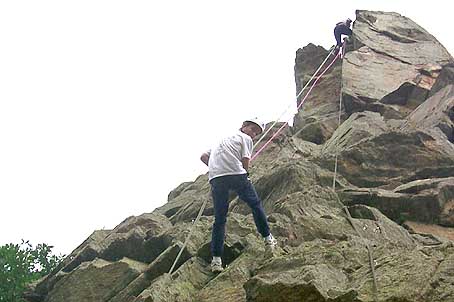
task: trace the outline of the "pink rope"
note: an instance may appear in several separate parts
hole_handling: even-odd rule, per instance
[[[340,51],[339,51],[336,56],[333,60],[328,66],[316,79],[308,91],[305,96],[297,107],[297,110],[299,110],[313,89],[320,79],[335,62],[339,56],[340,55]],[[268,146],[271,142],[285,127],[288,123],[288,120],[286,124],[285,122],[268,141],[252,156],[251,161],[252,161]]]

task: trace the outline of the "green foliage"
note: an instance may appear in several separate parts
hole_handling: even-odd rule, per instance
[[[29,241],[22,240],[22,244],[7,244],[0,247],[0,302],[23,302],[22,294],[25,289],[27,284],[44,276],[51,272],[63,259],[64,255],[52,255],[52,246],[45,244],[39,244],[34,248]]]

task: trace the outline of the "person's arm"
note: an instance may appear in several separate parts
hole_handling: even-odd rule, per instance
[[[242,163],[243,168],[247,171],[245,172],[248,172],[250,160],[249,158],[243,157],[241,161]]]
[[[205,153],[203,153],[200,158],[200,159],[204,164],[208,166],[209,158],[210,157],[209,154]]]
[[[242,155],[241,162],[244,169],[245,169],[248,174],[249,172],[250,162],[251,154],[252,156],[253,143],[252,138],[247,135],[242,135],[242,136],[241,157]]]

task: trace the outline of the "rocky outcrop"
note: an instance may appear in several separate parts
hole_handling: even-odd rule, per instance
[[[343,97],[347,114],[364,110],[380,112],[385,118],[403,118],[426,98],[443,66],[453,62],[453,58],[437,40],[425,30],[409,19],[396,13],[389,13],[366,11],[357,11],[357,17],[353,29],[354,33],[353,38],[354,51],[348,52],[343,61],[342,71]]]
[[[410,19],[397,13],[381,12],[361,10],[356,12],[356,18],[353,29],[356,46],[358,49],[365,45],[377,53],[382,53],[389,57],[394,58],[408,65],[423,66],[430,64],[435,64],[444,65],[452,61],[452,57],[444,47],[428,32]]]
[[[441,144],[440,149],[448,151],[453,149],[452,143],[454,143],[454,85],[448,85],[428,99],[409,115],[401,129],[405,131],[412,131],[412,129],[416,129],[427,132],[436,137],[439,144]]]
[[[179,221],[190,221],[197,216],[197,213],[203,203],[210,198],[210,188],[207,175],[199,176],[194,182],[188,182],[181,185],[170,193],[168,201],[165,205],[156,209],[156,212],[168,217],[172,222]],[[206,215],[210,215],[214,212],[211,203],[208,203],[204,213]]]
[[[72,272],[60,280],[48,294],[46,301],[51,302],[63,301],[74,302],[84,301],[88,302],[93,301],[108,301],[118,293],[123,288],[138,276],[146,267],[144,264],[125,258],[115,262],[110,262],[97,258],[90,262],[85,262],[80,265]]]
[[[381,210],[387,216],[398,222],[402,222],[408,220],[417,221],[451,227],[454,227],[454,177],[440,178],[418,180],[400,186],[391,191],[382,189],[361,188],[359,189],[344,189],[339,195],[343,202],[350,205],[357,204],[365,204],[373,206]]]
[[[394,13],[358,11],[347,53],[342,61],[337,61],[319,81],[295,117],[293,127],[287,126],[258,157],[250,171],[250,176],[265,207],[272,232],[280,244],[273,256],[265,252],[263,239],[258,235],[249,209],[236,195],[231,195],[223,262],[227,267],[216,276],[209,271],[211,230],[213,212],[207,175],[201,175],[192,182],[183,183],[170,193],[167,202],[152,213],[128,218],[112,230],[96,231],[83,243],[52,273],[31,286],[26,299],[36,302],[83,301],[111,302],[238,301],[389,302],[441,302],[454,301],[454,202],[454,90],[452,58],[436,39],[409,19]],[[330,52],[311,44],[297,51],[295,76],[298,93]],[[257,146],[257,151],[284,123],[275,126]],[[207,203],[199,221],[194,221],[201,207]],[[171,272],[177,254],[181,256]]]
[[[332,135],[338,124],[339,99],[341,74],[341,65],[338,61],[332,69],[328,70],[324,76],[319,81],[317,86],[306,99],[302,108],[294,117],[293,128],[296,137],[321,145]],[[300,93],[303,88],[316,72],[318,67],[322,63],[329,53],[321,47],[311,44],[297,51],[295,63],[295,74],[297,93]],[[307,87],[298,99],[298,104],[306,95],[309,87]],[[316,75],[319,75],[328,65],[326,62]]]
[[[432,87],[429,93],[429,97],[434,95],[436,93],[443,88],[449,85],[454,84],[454,63],[451,63],[444,66],[443,67],[435,83]]]
[[[454,227],[454,177],[444,178],[419,180],[397,187],[394,191],[398,193],[407,194],[411,194],[410,199],[424,200],[431,205],[425,215],[423,214],[412,217],[412,220],[416,220],[423,221],[420,217],[424,217],[429,215],[433,217],[432,219],[438,224],[443,226]],[[435,211],[430,211],[429,209],[435,209]],[[407,211],[402,210],[402,214]]]
[[[318,161],[321,166],[328,169],[333,168],[336,154],[339,160],[338,165],[339,173],[352,184],[359,187],[376,187],[393,188],[401,184],[418,179],[436,177],[447,177],[452,175],[454,164],[454,150],[451,143],[446,139],[429,131],[413,129],[407,132],[397,130],[400,123],[390,122],[385,122],[382,116],[369,112],[362,112],[354,114],[340,126],[324,146]]]
[[[160,254],[161,250],[155,254],[146,249],[145,240],[148,236],[157,234],[171,227],[171,224],[166,217],[155,213],[150,214],[146,213],[136,217],[134,216],[128,218],[117,226],[114,230],[104,230],[96,231],[68,256],[64,260],[53,272],[41,280],[36,286],[34,293],[30,293],[31,296],[44,297],[54,290],[55,285],[72,273],[76,269],[82,265],[98,259],[109,261],[119,261],[126,257],[132,261],[136,261],[140,263],[149,261]]]

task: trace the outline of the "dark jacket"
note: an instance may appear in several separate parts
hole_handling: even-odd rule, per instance
[[[346,21],[341,22],[337,23],[334,29],[334,35],[338,46],[342,45],[341,39],[341,35],[348,35],[348,36],[352,35],[352,31]]]

